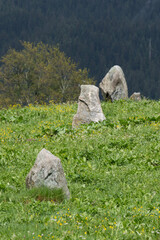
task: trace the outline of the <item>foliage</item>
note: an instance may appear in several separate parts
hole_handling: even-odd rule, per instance
[[[43,201],[60,202],[64,201],[65,197],[63,192],[62,189],[51,189],[44,187],[40,187],[42,188],[35,188],[28,190],[30,192],[26,193],[36,200]]]
[[[77,108],[77,104],[64,104],[58,105],[52,103],[48,106],[44,105],[30,105],[22,108],[16,105],[9,108],[0,110],[0,194],[0,239],[4,240],[9,239],[49,239],[71,240],[84,239],[88,240],[99,239],[117,240],[126,239],[159,239],[160,233],[160,194],[159,190],[160,180],[160,113],[160,102],[145,100],[138,102],[128,100],[111,103],[107,102],[102,104],[103,111],[106,117],[105,121],[82,126],[78,129],[72,129],[72,120]],[[43,147],[61,159],[71,195],[71,199],[58,202],[50,199],[51,193],[44,193],[49,197],[43,201],[36,199],[37,193],[32,194],[25,188],[25,178],[33,165],[37,155]]]
[[[64,53],[60,51],[58,47],[53,47],[40,43],[36,44],[25,42],[21,45],[23,45],[24,49],[20,51],[16,51],[15,49],[10,49],[6,55],[2,59],[3,64],[0,70],[1,88],[1,104],[6,105],[17,103],[24,105],[36,102],[40,103],[43,102],[49,102],[51,99],[55,102],[63,102],[77,100],[79,92],[79,85],[89,83],[93,83],[93,80],[88,78],[88,73],[86,69],[82,70],[81,69],[77,69],[77,65],[71,61],[71,59],[66,57]]]

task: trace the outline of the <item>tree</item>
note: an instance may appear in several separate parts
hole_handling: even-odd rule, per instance
[[[49,102],[51,99],[55,102],[60,102],[73,101],[77,99],[79,92],[79,85],[84,84],[93,84],[93,79],[89,78],[87,69],[78,69],[77,64],[75,63],[62,52],[61,52],[57,46],[50,46],[43,43],[34,44],[27,42],[22,42],[23,50],[17,51],[14,49],[10,49],[5,56],[2,57],[2,65],[0,69],[1,89],[1,100],[7,105],[11,103],[19,103],[23,105],[36,102],[40,103],[43,102]]]

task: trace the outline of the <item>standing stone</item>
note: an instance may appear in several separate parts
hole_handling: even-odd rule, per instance
[[[129,98],[128,97],[128,89],[127,85],[123,71],[120,66],[116,65],[114,66],[113,66],[102,80],[99,86],[101,90],[104,100],[111,100],[112,102],[116,100]]]
[[[137,101],[140,101],[141,100],[141,96],[140,92],[134,92],[130,97],[130,99]]]
[[[38,155],[34,165],[30,171],[26,178],[26,187],[28,188],[39,187],[43,187],[43,186],[47,187],[51,189],[62,189],[64,194],[68,200],[70,196],[70,194],[69,190],[67,186],[67,182],[64,173],[63,168],[61,164],[61,160],[57,157],[55,156],[45,149],[42,149]]]
[[[99,97],[99,88],[93,85],[81,85],[81,91],[78,102],[78,109],[76,114],[73,119],[72,126],[73,128],[77,127],[81,124],[87,124],[91,122],[97,122],[102,121],[106,119],[102,111],[101,105]]]

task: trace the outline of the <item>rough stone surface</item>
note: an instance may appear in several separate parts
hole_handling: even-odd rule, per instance
[[[102,93],[103,99],[107,101],[107,100],[116,101],[114,100],[124,99],[128,98],[128,89],[127,85],[123,71],[120,66],[116,65],[114,66],[113,66],[102,80],[100,84],[99,85],[100,88]]]
[[[69,200],[70,194],[69,190],[67,186],[67,182],[64,173],[63,168],[61,164],[61,160],[57,157],[55,156],[45,149],[42,149],[38,155],[34,165],[30,171],[26,178],[26,187],[29,188],[45,186],[51,189],[62,189],[67,199],[68,198]]]
[[[81,124],[87,124],[91,122],[97,122],[102,121],[106,119],[102,111],[101,105],[99,97],[99,88],[93,85],[81,85],[81,91],[78,102],[78,109],[76,114],[73,119],[72,126],[73,128],[77,127]]]
[[[130,97],[130,99],[137,101],[140,101],[141,100],[141,96],[140,92],[134,92]]]

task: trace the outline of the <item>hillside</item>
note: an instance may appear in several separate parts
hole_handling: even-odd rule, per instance
[[[77,110],[77,104],[66,104],[58,105],[52,104],[48,106],[42,105],[31,105],[27,107],[13,106],[8,109],[0,110],[0,217],[0,240],[11,239],[20,240],[43,239],[70,240],[85,239],[89,240],[98,239],[118,240],[127,239],[159,239],[160,229],[160,194],[159,190],[160,182],[160,133],[160,102],[146,100],[135,102],[129,101],[117,101],[113,103],[102,103],[103,111],[106,117],[105,121],[82,126],[76,130],[71,127],[73,117]],[[61,159],[71,195],[71,199],[60,202],[55,199],[49,191],[43,201],[35,193],[25,189],[25,179],[35,160],[42,148],[45,148]]]
[[[21,46],[19,41],[22,40],[33,42],[37,42],[41,41],[51,44],[59,44],[61,49],[76,62],[78,62],[81,68],[86,67],[90,69],[90,75],[96,79],[98,84],[110,68],[116,64],[120,65],[124,70],[128,83],[130,96],[135,91],[139,91],[145,96],[151,98],[159,99],[160,87],[160,70],[159,66],[160,58],[160,42],[159,37],[160,33],[159,22],[160,1],[156,0],[137,0],[133,1],[127,0],[123,1],[111,0],[106,1],[102,0],[99,1],[95,0],[77,0],[76,2],[72,0],[44,0],[23,1],[15,0],[13,1],[9,0],[1,1],[0,2],[0,40],[1,44],[0,51],[1,56],[5,54],[9,47],[13,47],[19,49]]]

